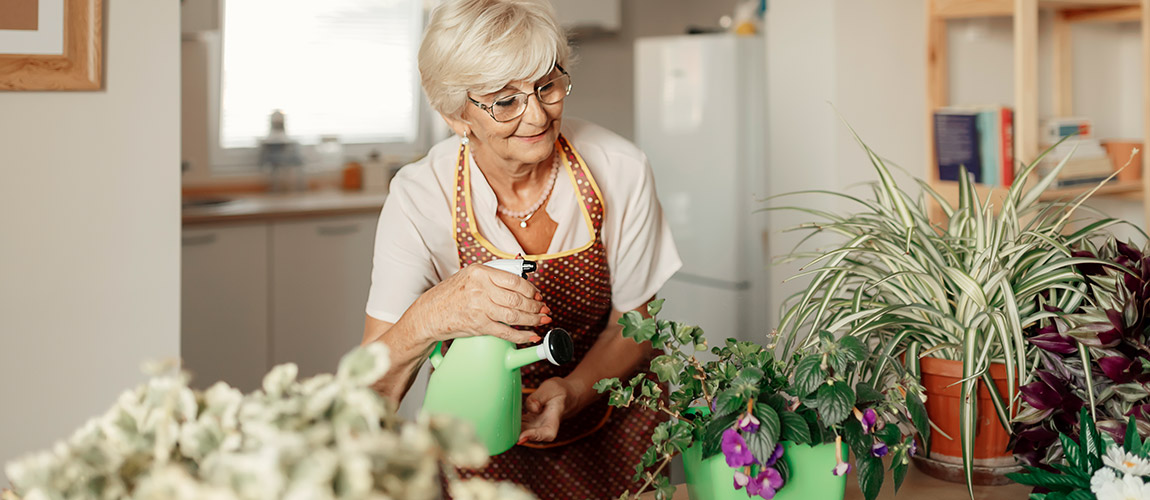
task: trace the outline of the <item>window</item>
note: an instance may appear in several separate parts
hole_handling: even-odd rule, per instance
[[[317,143],[321,135],[335,135],[345,144],[378,143],[414,143],[417,138],[422,99],[418,82],[416,58],[422,25],[422,0],[225,0],[224,16],[218,147],[224,151],[256,147],[259,139],[267,135],[270,114],[277,108],[285,113],[288,135],[306,145]],[[255,154],[249,150],[243,163],[254,164]]]

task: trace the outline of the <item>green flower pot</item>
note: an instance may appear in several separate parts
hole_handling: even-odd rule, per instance
[[[774,500],[842,500],[845,494],[846,476],[836,476],[831,472],[837,464],[833,442],[814,446],[794,444],[790,442],[783,442],[785,452],[782,459],[788,464],[790,476],[785,484],[775,495]],[[701,456],[701,446],[693,446],[685,451],[683,457],[690,500],[746,500],[748,496],[745,490],[736,490],[733,483],[735,470],[728,466],[722,452],[703,460]],[[842,454],[846,457],[846,446],[844,442]]]

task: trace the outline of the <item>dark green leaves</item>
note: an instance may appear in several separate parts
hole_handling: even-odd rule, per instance
[[[905,398],[905,404],[913,423],[923,440],[924,455],[929,457],[930,449],[930,432],[929,419],[927,415],[925,407],[920,398],[914,393],[908,391]]]
[[[854,392],[846,382],[831,382],[818,388],[816,398],[820,416],[827,425],[833,426],[839,424],[851,413],[855,400]]]
[[[778,414],[780,423],[779,441],[790,441],[799,444],[819,444],[812,442],[812,438],[809,427],[804,418],[795,412],[785,411]]]
[[[821,361],[818,355],[808,355],[799,360],[795,367],[794,382],[795,396],[803,398],[815,391],[825,382],[827,374],[820,366]]]
[[[874,457],[869,454],[856,457],[857,474],[860,490],[866,500],[873,500],[877,497],[881,489],[884,477],[884,473],[882,460]]]
[[[627,312],[619,319],[618,323],[623,326],[622,334],[625,338],[629,338],[641,343],[642,342],[651,340],[657,333],[656,320],[652,318],[643,318],[639,312],[631,310]]]

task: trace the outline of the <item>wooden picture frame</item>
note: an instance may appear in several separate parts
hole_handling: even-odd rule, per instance
[[[23,90],[100,90],[103,86],[103,0],[63,0],[63,53],[52,55],[4,53],[5,48],[0,44],[0,91]]]

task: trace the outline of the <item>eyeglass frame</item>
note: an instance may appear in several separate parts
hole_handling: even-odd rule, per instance
[[[549,80],[542,85],[535,87],[532,93],[520,92],[506,96],[496,100],[501,100],[522,95],[530,96],[534,95],[540,104],[549,105],[556,104],[563,101],[571,92],[573,85],[569,73],[564,70],[560,65],[556,64],[555,68],[561,72],[560,76]],[[550,103],[543,102],[539,93],[541,88],[565,76],[569,79],[565,91],[564,96],[560,100]],[[518,115],[509,119],[502,121],[495,118],[493,108],[493,104],[489,105],[479,102],[468,95],[467,98],[470,102],[484,111],[497,123],[507,123],[519,118],[526,112],[527,106],[525,105]]]

